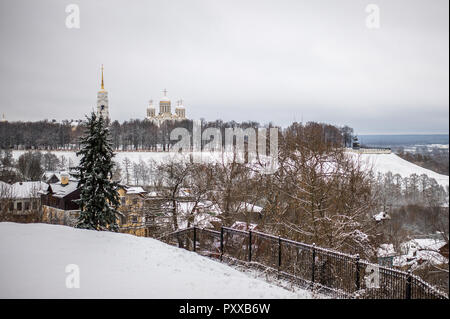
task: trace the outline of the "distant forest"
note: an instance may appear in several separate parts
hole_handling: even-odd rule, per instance
[[[448,149],[443,149],[445,150],[435,148],[428,154],[424,154],[407,152],[401,151],[397,153],[400,157],[406,160],[420,166],[431,170],[444,175],[449,175],[449,153]]]
[[[20,149],[29,150],[33,149],[48,150],[58,150],[79,149],[79,139],[83,134],[85,124],[73,125],[68,121],[59,123],[44,121],[36,122],[8,122],[0,123],[0,149]],[[183,127],[192,133],[193,121],[187,120],[179,122],[166,121],[160,127],[150,121],[137,119],[123,122],[113,121],[110,126],[111,141],[115,150],[125,150],[129,151],[138,150],[158,150],[167,151],[177,141],[170,141],[170,132],[177,127]],[[313,125],[321,126],[323,130],[323,140],[329,142],[350,145],[352,140],[353,129],[347,126],[338,128],[332,125],[319,123],[307,123]],[[253,121],[238,123],[233,121],[227,122],[220,120],[209,122],[201,120],[202,130],[210,127],[219,128],[222,134],[223,144],[225,137],[225,129],[237,127],[244,128],[275,127],[271,124],[263,126]]]

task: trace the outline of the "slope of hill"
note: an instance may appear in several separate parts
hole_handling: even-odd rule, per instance
[[[441,185],[445,187],[449,185],[449,176],[440,174],[424,168],[407,161],[392,153],[390,154],[357,154],[350,152],[351,156],[360,157],[360,159],[368,169],[373,168],[375,172],[385,173],[390,171],[394,174],[400,174],[403,178],[415,173],[418,175],[425,174],[434,179]],[[188,155],[181,156],[173,153],[159,152],[117,152],[114,160],[122,165],[124,159],[127,158],[133,163],[137,163],[141,160],[145,162],[152,160],[159,163],[166,161],[174,157],[189,159]],[[74,152],[66,151],[52,151],[59,158],[63,155],[67,161],[71,160],[71,165],[77,165],[79,160]],[[221,153],[207,154],[203,154],[207,160],[221,160],[222,158]],[[17,159],[26,151],[13,151],[13,157]]]
[[[393,153],[389,154],[359,154],[351,153],[354,157],[360,156],[359,158],[362,162],[368,168],[372,167],[375,172],[386,173],[390,171],[394,174],[400,174],[403,178],[413,174],[421,175],[425,173],[428,177],[436,179],[437,183],[445,187],[449,185],[449,176],[440,174],[437,173],[428,169],[423,168],[415,164],[405,160]]]
[[[292,292],[258,279],[217,262],[188,251],[176,248],[150,238],[144,238],[123,234],[83,230],[57,225],[0,223],[0,298],[245,298],[311,298],[311,293],[301,290]],[[79,288],[66,288],[66,280],[73,274],[73,270],[65,268],[72,263],[79,267]]]

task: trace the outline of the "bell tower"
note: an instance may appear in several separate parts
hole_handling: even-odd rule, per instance
[[[108,93],[104,88],[104,81],[103,74],[104,68],[102,64],[101,73],[101,89],[97,94],[97,116],[101,116],[104,120],[109,121],[109,112],[108,97]]]

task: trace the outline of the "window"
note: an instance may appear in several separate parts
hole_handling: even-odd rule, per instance
[[[31,203],[28,201],[26,201],[24,207],[25,205],[25,210],[28,210],[26,211],[30,210]]]
[[[38,208],[38,204],[37,201],[33,201],[32,205],[32,209],[35,210]]]
[[[138,203],[138,199],[136,198],[134,198],[132,202],[133,202],[133,205],[136,205]]]
[[[9,205],[9,211],[14,211],[14,202],[10,202]]]
[[[22,202],[17,202],[17,206],[16,206],[18,211],[22,211]]]
[[[138,217],[134,215],[132,217],[132,223],[137,223],[138,221]]]
[[[125,197],[121,197],[121,205],[124,206],[126,205],[126,198]]]

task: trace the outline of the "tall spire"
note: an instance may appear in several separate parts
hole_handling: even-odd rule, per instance
[[[102,73],[101,88],[103,91],[104,89],[104,85],[103,72],[104,68],[102,63],[102,69],[101,67]]]

